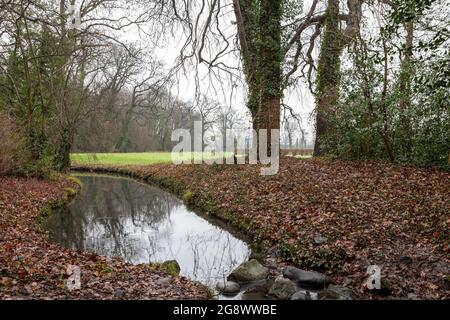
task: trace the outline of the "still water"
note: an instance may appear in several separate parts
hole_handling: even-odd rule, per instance
[[[250,249],[248,245],[225,230],[197,215],[186,207],[178,198],[162,190],[130,179],[104,176],[86,175],[76,176],[83,184],[81,191],[68,207],[59,209],[47,219],[45,226],[53,240],[66,247],[95,252],[103,255],[120,257],[133,264],[176,260],[180,265],[182,275],[212,287],[226,276],[241,263],[249,259]]]

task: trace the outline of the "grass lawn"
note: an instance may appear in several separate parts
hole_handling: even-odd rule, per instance
[[[71,161],[73,165],[87,165],[91,164],[114,165],[145,165],[161,163],[172,163],[171,152],[144,152],[142,153],[71,153]],[[180,159],[192,159],[195,155],[199,156],[199,153],[186,153]],[[210,158],[214,156],[207,153],[203,153],[203,158]]]

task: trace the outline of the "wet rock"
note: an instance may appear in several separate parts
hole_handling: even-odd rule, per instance
[[[243,284],[241,288],[243,289],[245,293],[254,293],[258,292],[262,293],[267,294],[267,293],[269,289],[272,285],[274,281],[274,279],[261,279],[263,280],[259,280]]]
[[[229,275],[228,280],[235,281],[239,283],[248,282],[265,279],[268,275],[269,272],[267,267],[264,266],[254,259],[245,262],[240,265]]]
[[[167,271],[169,274],[174,275],[179,275],[181,269],[179,263],[175,260],[169,260],[162,263],[162,265],[163,269]]]
[[[441,279],[439,283],[439,287],[444,290],[450,290],[450,276],[447,276],[442,279]]]
[[[318,293],[306,290],[300,290],[296,292],[291,296],[291,300],[318,300]]]
[[[216,284],[216,289],[221,293],[227,295],[232,295],[237,294],[240,290],[240,286],[238,283],[231,281],[221,281]]]
[[[255,292],[251,291],[253,292],[243,292],[242,295],[242,300],[267,300],[266,294],[263,292]]]
[[[125,292],[124,291],[119,289],[120,290],[115,290],[113,295],[115,295],[113,296],[117,299],[121,299],[125,296]]]
[[[25,295],[30,295],[30,291],[25,287],[23,287],[19,289],[20,294]]]
[[[330,285],[328,288],[323,290],[319,292],[318,297],[321,300],[353,300],[352,291],[351,289],[343,286],[338,286]]]
[[[300,287],[308,289],[315,288],[319,289],[323,288],[327,286],[331,283],[331,279],[325,275],[321,273],[312,271],[307,271],[303,270],[291,266],[285,267],[282,272],[284,277],[289,279],[297,283]]]
[[[413,261],[411,257],[407,256],[401,256],[399,259],[399,261],[403,264],[408,265],[412,263]]]
[[[294,282],[281,276],[280,276],[275,279],[275,280],[268,293],[268,295],[275,297],[278,299],[282,300],[286,300],[290,299],[293,294],[297,291],[297,288]]]
[[[320,235],[317,235],[313,238],[314,244],[319,245],[326,243],[328,240],[329,239]]]

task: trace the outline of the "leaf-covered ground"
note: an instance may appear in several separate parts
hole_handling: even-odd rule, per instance
[[[65,179],[54,181],[0,176],[0,299],[198,299],[207,299],[207,293],[204,287],[178,276],[170,276],[170,281],[158,281],[168,277],[166,273],[146,265],[131,265],[119,259],[111,259],[93,254],[63,248],[51,242],[38,224],[43,209],[50,203],[54,203],[63,199],[65,190],[69,187],[76,188],[75,184]],[[66,288],[66,269],[69,264],[81,267],[81,290],[69,292]]]
[[[326,271],[331,275],[336,283],[350,286],[359,298],[384,298],[368,292],[364,285],[367,267],[375,264],[381,266],[383,278],[391,291],[388,296],[407,298],[446,299],[450,298],[449,285],[449,248],[450,176],[448,172],[396,166],[382,163],[370,162],[355,163],[322,159],[301,160],[292,158],[282,158],[279,175],[268,177],[260,176],[258,166],[161,165],[133,167],[96,168],[102,170],[120,172],[142,178],[150,182],[157,183],[182,195],[189,191],[187,200],[206,211],[218,215],[243,229],[258,241],[266,244],[270,252],[278,252],[284,260],[304,268]],[[326,243],[317,246],[313,239],[318,235],[329,239]]]

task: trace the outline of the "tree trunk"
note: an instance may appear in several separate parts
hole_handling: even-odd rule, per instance
[[[70,167],[70,152],[72,147],[74,134],[70,130],[65,128],[60,133],[60,137],[58,142],[58,146],[56,150],[55,161],[55,166],[58,171],[65,172],[69,171]]]
[[[325,26],[318,65],[316,89],[315,95],[316,97],[316,136],[314,148],[314,156],[319,156],[325,154],[324,138],[324,134],[328,132],[330,128],[329,120],[329,116],[338,102],[339,90],[340,68],[340,57],[342,50],[342,45],[341,32],[339,29],[339,0],[328,0],[328,4],[326,12]]]
[[[268,137],[267,154],[270,155],[271,145],[271,129],[280,129],[281,75],[281,22],[282,0],[262,0],[257,2],[250,0],[233,0],[233,6],[236,18],[240,48],[248,90],[247,105],[252,117],[253,127],[258,133],[260,129],[268,129]],[[258,140],[254,138],[253,145],[259,147]]]
[[[260,22],[261,44],[258,70],[260,74],[260,100],[257,117],[259,129],[267,129],[267,155],[271,156],[271,147],[272,129],[280,129],[280,112],[281,90],[281,22],[282,7],[281,0],[261,0]]]
[[[129,129],[132,118],[132,110],[130,107],[125,114],[122,126],[121,134],[115,146],[115,150],[119,151],[120,152],[125,152],[129,151],[130,147],[129,133]]]
[[[324,135],[331,130],[330,117],[337,106],[339,95],[340,73],[340,58],[343,50],[348,43],[355,38],[359,31],[362,14],[362,0],[347,0],[348,14],[344,15],[340,15],[339,8],[339,0],[328,0],[325,16],[325,30],[323,36],[319,58],[317,76],[315,98],[316,96],[316,138],[314,148],[314,155],[316,156],[325,154]],[[346,21],[346,27],[342,32],[340,29],[340,20]]]
[[[413,22],[405,22],[406,37],[405,48],[402,59],[399,80],[399,92],[401,96],[399,102],[400,122],[400,129],[403,142],[402,147],[403,151],[405,154],[409,153],[411,146],[410,138],[411,134],[411,120],[408,114],[408,109],[411,103],[411,86],[413,70],[412,69],[413,42],[414,26]]]

